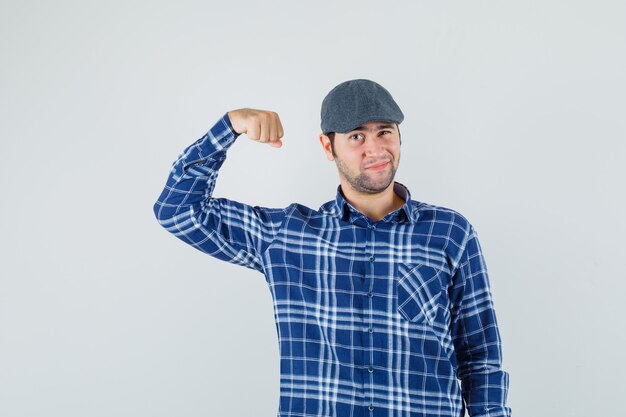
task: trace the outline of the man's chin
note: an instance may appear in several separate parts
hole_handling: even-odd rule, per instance
[[[362,184],[359,188],[361,191],[373,194],[379,193],[387,190],[389,186],[393,183],[394,179],[392,177],[391,180],[382,182],[369,182]]]

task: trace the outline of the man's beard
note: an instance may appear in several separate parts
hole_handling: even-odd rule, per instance
[[[393,182],[397,168],[393,164],[393,160],[389,161],[390,168],[388,174],[384,177],[374,178],[366,172],[362,172],[356,176],[351,174],[341,159],[335,156],[336,164],[339,170],[354,189],[360,192],[373,194],[381,192],[388,188],[391,183]]]

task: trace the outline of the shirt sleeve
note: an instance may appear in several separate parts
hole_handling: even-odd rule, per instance
[[[186,148],[173,163],[165,185],[153,208],[154,213],[161,226],[186,243],[201,251],[219,259],[263,272],[262,253],[272,241],[284,218],[286,208],[269,208],[249,205],[229,199],[212,197],[219,170],[226,158],[226,152],[239,135],[233,128],[227,112],[207,133]]]
[[[509,374],[502,369],[502,346],[488,276],[488,272],[477,235],[474,229],[470,224],[469,234],[454,277],[455,283],[452,294],[451,331],[456,353],[458,368],[458,376],[461,381],[463,397],[471,417],[511,417],[511,408],[506,406],[509,384]]]

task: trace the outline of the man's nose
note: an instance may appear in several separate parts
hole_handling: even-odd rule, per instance
[[[381,140],[376,137],[373,136],[371,137],[366,138],[365,145],[365,149],[366,153],[373,155],[375,155],[380,154],[384,152],[384,148],[382,140]]]

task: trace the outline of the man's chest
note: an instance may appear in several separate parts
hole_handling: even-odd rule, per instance
[[[444,296],[451,284],[450,260],[446,251],[449,240],[447,236],[433,234],[426,224],[388,223],[365,227],[350,225],[337,227],[316,223],[298,222],[283,230],[264,254],[265,275],[276,299],[288,302],[298,301],[306,305],[358,308],[360,304],[369,304],[373,310],[388,311],[398,311],[408,319],[434,319],[437,304],[447,306]]]
[[[398,266],[402,264],[424,264],[449,274],[451,266],[447,250],[450,239],[444,234],[433,234],[427,224],[391,223],[361,227],[350,225],[336,227],[320,224],[301,222],[284,229],[263,254],[266,270],[277,271],[286,268],[296,269],[303,274],[307,273],[357,277],[361,276],[377,277],[389,276],[398,272]]]
[[[308,228],[303,221],[301,228],[288,229],[279,235],[264,254],[265,275],[274,300],[276,318],[280,334],[292,334],[294,323],[302,324],[308,335],[344,332],[348,339],[354,330],[360,336],[362,331],[391,336],[404,335],[417,341],[429,336],[438,341],[446,355],[451,355],[451,341],[449,333],[450,313],[449,290],[451,286],[450,261],[447,252],[448,239],[444,236],[436,236],[418,224],[390,224],[374,227]]]

